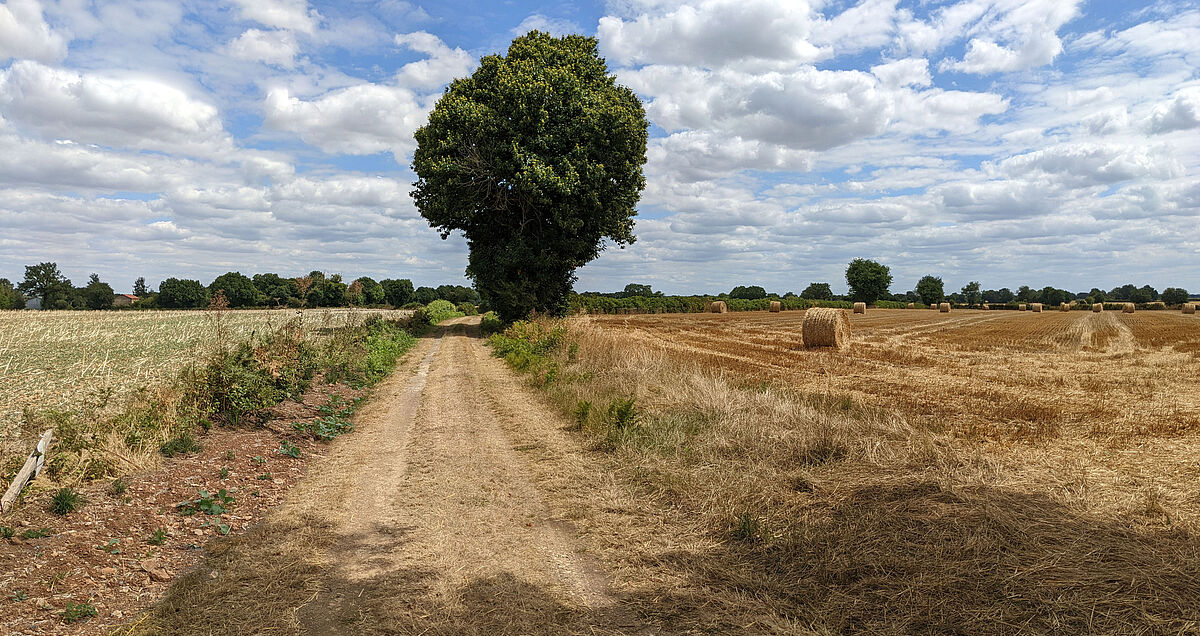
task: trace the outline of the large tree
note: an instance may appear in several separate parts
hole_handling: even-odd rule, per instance
[[[801,293],[801,297],[805,299],[822,300],[833,300],[834,296],[829,283],[819,283],[815,282],[808,285]]]
[[[412,300],[414,289],[412,282],[408,279],[385,279],[380,283],[385,293],[386,302],[394,307],[399,307],[408,303]]]
[[[4,278],[0,278],[0,310],[9,309],[24,309],[26,301],[24,295],[16,289],[8,279]]]
[[[464,232],[470,250],[467,271],[484,300],[506,320],[520,319],[532,312],[564,312],[576,269],[597,257],[606,238],[621,246],[633,243],[635,206],[646,183],[641,169],[645,161],[648,123],[641,102],[631,90],[617,84],[597,50],[597,39],[575,35],[557,38],[535,30],[512,41],[507,54],[486,56],[471,76],[453,81],[431,112],[428,123],[417,131],[413,168],[419,177],[412,195],[421,214],[446,237],[455,229]]]
[[[968,305],[976,305],[981,303],[982,299],[981,286],[978,281],[972,281],[961,288],[961,292]]]
[[[729,293],[729,297],[733,299],[744,299],[753,300],[766,298],[767,294],[764,288],[760,286],[735,286]]]
[[[848,266],[846,272],[846,278],[853,300],[870,304],[888,295],[888,288],[893,280],[888,267],[872,260],[856,258]]]
[[[208,290],[210,295],[214,295],[219,291],[223,292],[231,308],[238,308],[261,304],[260,300],[265,301],[265,297],[254,284],[252,280],[239,272],[228,272],[216,278],[209,286]]]
[[[198,280],[177,279],[172,277],[162,281],[159,287],[158,305],[165,308],[178,308],[182,309],[204,307],[209,303],[209,292]]]
[[[115,295],[113,288],[108,284],[101,281],[97,273],[92,273],[89,278],[89,283],[83,290],[82,294],[87,307],[93,310],[109,309],[113,306]]]
[[[1189,298],[1189,293],[1184,289],[1180,288],[1168,287],[1162,293],[1161,298],[1164,303],[1168,305],[1180,305],[1187,302]]]
[[[24,280],[17,287],[24,295],[39,298],[43,309],[55,308],[57,301],[63,301],[63,305],[72,294],[73,288],[71,281],[64,276],[55,262],[44,262],[37,265],[26,266]]]
[[[929,305],[942,302],[945,296],[943,279],[930,275],[926,275],[919,280],[916,286],[916,292],[920,297],[922,303]]]

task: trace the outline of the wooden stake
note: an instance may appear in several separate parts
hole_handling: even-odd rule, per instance
[[[40,474],[45,462],[45,454],[52,440],[52,430],[47,430],[42,435],[34,450],[27,459],[8,489],[0,500],[0,513],[7,512],[11,507],[27,483]]]

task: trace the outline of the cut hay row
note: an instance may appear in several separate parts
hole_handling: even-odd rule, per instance
[[[828,308],[809,308],[805,313],[802,325],[802,337],[804,348],[829,347],[844,349],[850,344],[851,327],[848,315],[844,310]]]
[[[855,302],[853,306],[853,314],[865,314],[866,308],[866,304],[863,302]]]

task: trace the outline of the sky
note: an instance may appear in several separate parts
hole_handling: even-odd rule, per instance
[[[444,240],[418,214],[411,200],[413,136],[449,81],[471,73],[481,56],[505,51],[511,39],[532,29],[595,36],[613,74],[642,98],[652,128],[634,246],[609,249],[580,271],[576,290],[615,290],[636,281],[670,293],[713,293],[755,283],[783,294],[822,280],[843,292],[845,265],[855,257],[873,258],[892,268],[894,293],[910,290],[925,273],[941,276],[950,290],[977,279],[986,288],[1051,285],[1076,291],[1132,284],[1200,288],[1200,3],[1061,0],[614,0],[603,2],[341,0],[6,1],[0,4],[0,277],[20,280],[26,265],[53,260],[78,285],[93,271],[123,292],[141,275],[153,285],[170,276],[209,280],[229,270],[299,275],[315,269],[376,278],[410,278],[418,285],[465,284],[466,244],[459,234]]]

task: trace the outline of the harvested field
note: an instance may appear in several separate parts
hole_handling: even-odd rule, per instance
[[[814,393],[844,395],[861,404],[935,418],[943,428],[964,432],[982,431],[999,438],[1056,436],[1063,427],[1082,432],[1175,433],[1200,428],[1200,377],[1194,370],[1200,362],[1200,320],[1174,312],[1143,312],[1135,314],[1068,312],[959,311],[951,314],[877,309],[869,314],[851,316],[854,336],[849,351],[836,355],[803,349],[801,334],[804,312],[711,315],[675,315],[597,318],[598,324],[649,346],[732,373],[749,381],[773,381]]]

